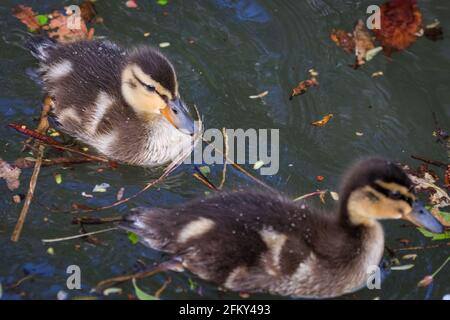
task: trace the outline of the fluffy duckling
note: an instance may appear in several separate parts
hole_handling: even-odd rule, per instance
[[[344,182],[338,211],[333,214],[328,214],[293,201],[279,194],[245,191],[230,193],[220,193],[207,199],[197,200],[172,209],[138,209],[126,217],[120,228],[137,233],[144,245],[168,253],[181,260],[182,266],[201,278],[235,291],[260,292],[301,297],[334,297],[357,290],[366,284],[369,268],[378,265],[382,257],[384,248],[384,237],[383,230],[378,220],[385,219],[405,219],[437,233],[443,232],[443,227],[417,200],[413,190],[413,184],[404,172],[395,164],[379,158],[371,158],[355,164],[350,170]]]
[[[34,38],[28,43],[33,55],[38,58],[45,91],[53,100],[52,112],[62,131],[93,147],[109,158],[122,162],[135,165],[152,166],[160,165],[170,161],[184,151],[192,147],[192,136],[194,132],[194,123],[185,105],[180,97],[176,73],[171,63],[156,49],[144,46],[129,50],[120,47],[108,41],[82,41],[66,44],[58,44],[47,38]]]

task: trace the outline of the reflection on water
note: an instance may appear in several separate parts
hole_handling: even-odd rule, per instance
[[[444,127],[450,117],[450,48],[448,38],[436,43],[421,39],[412,47],[388,60],[380,55],[357,72],[347,66],[353,60],[329,40],[329,31],[334,28],[351,29],[356,19],[365,16],[365,8],[374,1],[321,0],[292,1],[234,0],[174,1],[163,7],[151,2],[142,2],[140,10],[133,10],[116,1],[97,1],[96,6],[105,23],[96,27],[96,34],[128,46],[145,43],[157,46],[160,42],[170,42],[170,46],[161,50],[171,58],[178,72],[182,95],[188,103],[197,105],[203,115],[206,128],[275,128],[280,130],[280,172],[275,176],[261,177],[265,182],[286,193],[293,196],[324,188],[336,190],[341,172],[358,156],[380,154],[415,166],[409,155],[418,154],[442,161],[448,161],[444,147],[434,143],[432,110]],[[33,204],[20,242],[14,246],[9,239],[21,206],[12,203],[11,194],[1,182],[0,187],[4,195],[0,200],[0,238],[3,248],[0,264],[0,282],[13,283],[29,272],[37,272],[36,281],[24,281],[19,291],[4,292],[5,298],[20,298],[20,291],[26,292],[26,298],[54,298],[65,282],[65,268],[70,264],[79,264],[82,270],[82,291],[70,295],[86,295],[98,281],[131,270],[139,258],[149,264],[164,258],[161,254],[130,243],[125,234],[116,232],[99,235],[103,245],[94,245],[81,241],[70,241],[53,244],[55,255],[50,256],[40,239],[78,234],[78,227],[71,224],[72,216],[50,212],[48,208],[69,209],[72,203],[103,205],[115,201],[117,191],[124,186],[126,195],[131,195],[159,173],[139,168],[121,167],[116,170],[97,171],[99,165],[88,164],[66,169],[51,166],[42,170]],[[0,22],[0,112],[2,120],[0,127],[0,156],[10,162],[19,156],[22,137],[6,128],[8,122],[14,121],[31,125],[37,115],[42,92],[26,71],[36,66],[33,58],[22,48],[26,34],[23,27],[10,13],[13,6],[20,3],[32,5],[38,12],[48,12],[72,1],[10,1],[3,1],[0,10],[3,18]],[[388,273],[380,291],[362,290],[346,298],[440,298],[450,291],[448,279],[439,278],[432,287],[416,289],[416,282],[437,267],[449,253],[442,249],[419,251],[413,270]],[[192,166],[183,166],[160,186],[117,208],[93,215],[108,216],[123,214],[135,206],[171,206],[210,191],[191,177]],[[190,289],[188,274],[172,274],[173,282],[162,296],[172,298],[239,297],[231,293],[219,293],[213,286],[197,280],[203,289]],[[429,243],[412,228],[396,222],[385,223],[388,247],[400,247],[399,239],[409,239],[413,245],[424,245]],[[426,23],[439,18],[445,31],[450,29],[448,4],[437,0],[419,1]],[[307,76],[307,70],[313,67],[318,71],[320,85],[289,102],[290,90]],[[233,169],[229,169],[225,188],[232,189],[237,187],[256,188],[253,182]],[[81,194],[106,181],[112,186],[107,192],[92,199],[85,199]],[[139,286],[153,293],[165,280],[163,275],[143,281]],[[314,128],[309,124],[331,112],[335,116],[324,128]],[[222,166],[212,166],[211,180],[220,181]],[[25,169],[20,192],[25,194],[30,172]],[[260,100],[247,97],[269,90],[269,95]],[[61,173],[63,181],[59,186],[54,181],[54,173]],[[370,74],[381,70],[385,75],[375,79]],[[315,180],[317,174],[326,177],[322,183]],[[132,292],[132,286],[126,285],[125,291]],[[95,230],[96,226],[87,226],[88,231]]]

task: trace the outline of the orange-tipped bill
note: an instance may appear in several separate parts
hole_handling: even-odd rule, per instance
[[[168,105],[165,108],[161,109],[161,114],[175,127],[182,132],[189,135],[194,135],[194,122],[187,109],[185,105],[180,98],[176,98],[176,99],[169,101]]]

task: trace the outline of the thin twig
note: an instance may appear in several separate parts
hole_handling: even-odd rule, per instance
[[[123,220],[123,216],[119,216],[115,217],[106,217],[102,218],[94,217],[76,217],[72,219],[72,224],[84,224],[93,225],[104,224],[108,223],[119,222]]]
[[[255,177],[242,167],[236,163],[231,159],[228,156],[224,159],[227,161],[235,168],[254,181],[265,188],[273,192],[277,192],[276,190],[257,178]],[[215,151],[223,155],[224,155],[224,153],[220,151],[220,150],[213,146],[211,142],[203,138],[202,138],[204,142],[213,147]]]
[[[329,190],[319,190],[314,192],[308,193],[306,194],[298,197],[292,200],[295,201],[293,202],[303,200],[310,197],[320,195],[327,192]]]
[[[224,161],[222,175],[222,179],[218,188],[220,190],[222,189],[225,183],[226,177],[227,164],[228,152],[228,137],[225,126],[222,130],[224,139]]]
[[[103,288],[109,287],[115,284],[125,282],[133,279],[139,279],[155,275],[156,274],[172,270],[181,270],[183,269],[180,262],[174,261],[168,261],[160,264],[148,270],[143,271],[126,275],[118,276],[101,281],[97,284],[95,289],[97,292],[101,292]]]
[[[446,242],[448,243],[443,243],[430,245],[426,246],[414,246],[399,248],[394,249],[392,250],[396,252],[398,251],[402,251],[419,250],[432,249],[446,246],[450,246],[450,242]]]
[[[418,160],[431,165],[437,166],[444,169],[447,169],[448,165],[449,164],[442,163],[444,162],[428,159],[426,159],[426,158],[414,155],[411,155],[411,158]]]
[[[49,239],[42,239],[42,242],[45,243],[61,242],[62,241],[71,240],[85,237],[96,234],[98,234],[115,230],[119,229],[116,227],[112,227],[114,228],[110,228],[92,232],[71,236],[59,238]]]
[[[55,165],[65,165],[80,164],[94,161],[96,161],[85,157],[54,157],[56,158],[44,159],[43,158],[42,167],[43,167]],[[19,158],[15,160],[14,165],[17,167],[22,169],[27,168],[33,167],[35,163],[35,159],[31,160],[30,160],[26,158]]]
[[[30,180],[29,187],[25,200],[24,204],[21,211],[17,222],[12,234],[11,239],[13,242],[17,242],[19,239],[31,204],[36,186],[37,181],[42,163],[45,148],[42,144],[38,148],[38,152],[36,162],[34,166],[33,172]],[[48,130],[48,113],[50,112],[51,104],[51,100],[49,97],[45,97],[40,116],[40,120],[36,131],[38,134],[42,134]]]

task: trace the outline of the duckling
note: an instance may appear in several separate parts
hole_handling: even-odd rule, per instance
[[[132,49],[124,49],[109,41],[81,41],[64,44],[57,43],[47,38],[32,38],[28,45],[32,53],[39,61],[39,72],[43,80],[45,92],[53,99],[52,112],[58,125],[62,131],[93,147],[108,158],[133,165],[156,166],[171,161],[184,151],[192,147],[192,136],[194,132],[194,122],[179,94],[179,86],[174,67],[162,53],[151,47],[143,46]]]
[[[287,296],[317,298],[334,297],[355,291],[365,285],[369,276],[368,269],[379,264],[384,251],[384,237],[383,230],[378,220],[385,219],[405,219],[437,233],[443,232],[443,227],[418,201],[414,193],[412,182],[399,166],[380,158],[369,158],[356,163],[349,171],[342,187],[340,204],[336,213],[328,214],[289,199],[280,194],[245,190],[228,193],[220,193],[209,198],[197,200],[171,209],[140,208],[126,216],[120,227],[138,235],[142,243],[150,248],[171,254],[182,266],[202,279],[213,282],[227,289],[248,292],[264,292]]]

